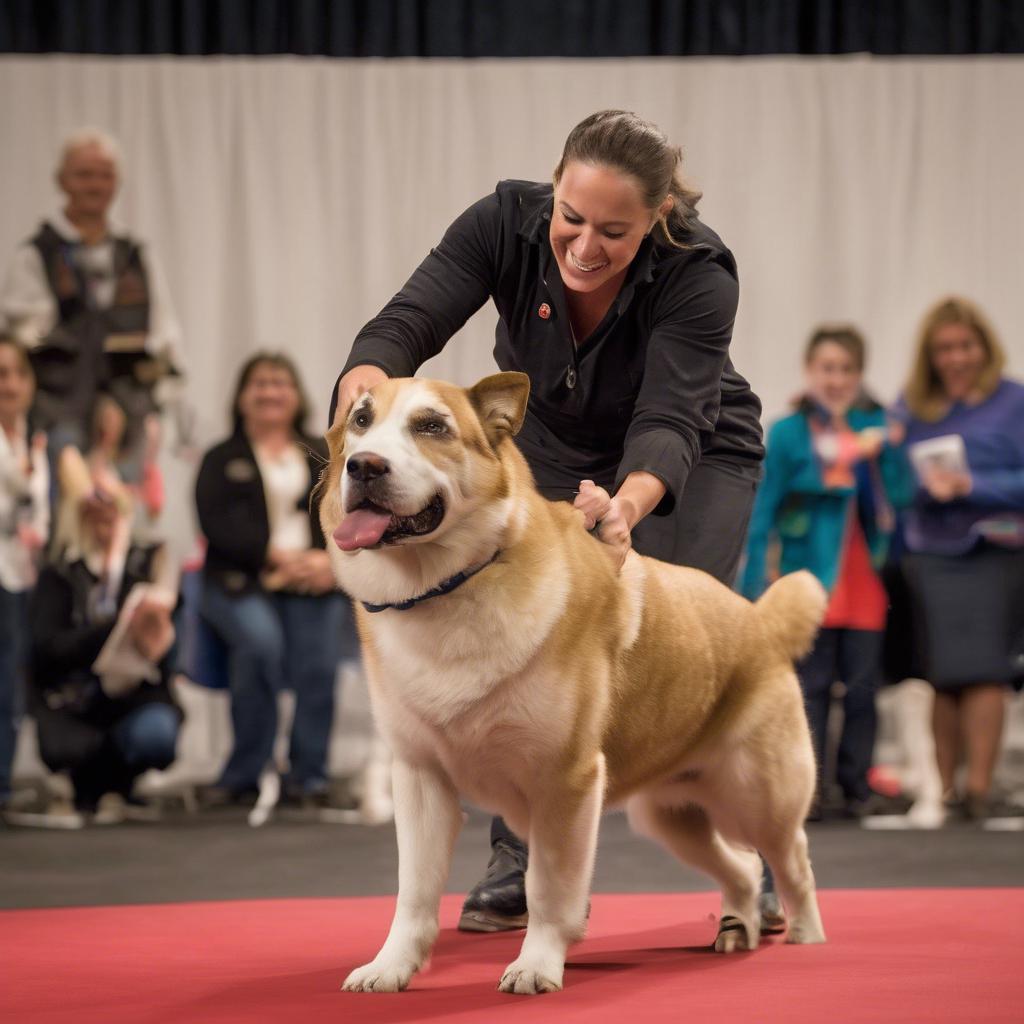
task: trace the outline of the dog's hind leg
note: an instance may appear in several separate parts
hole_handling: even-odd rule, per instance
[[[715,947],[717,951],[727,953],[740,949],[755,949],[759,942],[759,920],[758,897],[761,872],[760,861],[755,852],[740,849],[729,843],[714,828],[705,811],[696,805],[675,806],[661,802],[650,792],[642,792],[633,796],[625,807],[633,830],[660,843],[681,860],[703,871],[719,883],[722,893],[722,915]]]
[[[462,823],[458,794],[438,768],[415,767],[396,758],[393,767],[393,786],[399,858],[399,890],[395,914],[385,943],[373,961],[350,972],[342,987],[350,991],[394,992],[405,988],[427,959],[438,933],[439,902],[448,876],[454,843]]]
[[[773,871],[778,892],[788,913],[788,943],[816,943],[825,941],[808,850],[807,837],[803,825],[814,792],[816,776],[812,746],[803,711],[796,698],[796,687],[793,685],[789,721],[785,727],[786,742],[751,738],[751,744],[758,749],[757,762],[760,768],[755,785],[749,789],[750,797],[743,805],[742,831],[764,856]]]
[[[603,754],[598,753],[591,767],[583,771],[572,789],[560,788],[530,806],[529,865],[526,876],[526,888],[529,923],[519,957],[506,968],[499,984],[500,991],[529,994],[561,990],[566,953],[569,945],[583,936],[586,927],[587,905],[596,849],[598,828],[605,790],[605,763]]]
[[[762,837],[759,846],[774,874],[778,890],[787,912],[788,922],[787,943],[820,943],[826,941],[817,900],[815,882],[810,862],[806,833],[803,827],[799,825],[787,834]]]

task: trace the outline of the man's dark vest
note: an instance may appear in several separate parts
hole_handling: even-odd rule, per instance
[[[151,389],[139,382],[136,367],[146,359],[144,344],[150,321],[149,282],[138,245],[128,237],[114,238],[114,272],[116,283],[114,299],[109,308],[97,309],[90,304],[86,282],[74,258],[75,243],[64,238],[46,222],[31,241],[39,253],[58,311],[58,320],[52,331],[31,353],[37,379],[36,420],[44,430],[56,423],[77,422],[87,431],[97,395],[104,390],[112,394],[125,408],[130,420],[152,407]]]

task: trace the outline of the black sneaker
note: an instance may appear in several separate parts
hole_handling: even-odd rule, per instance
[[[1000,798],[968,794],[963,798],[962,809],[962,814],[965,819],[972,822],[984,823],[992,820],[1015,819],[1024,818],[1024,807]]]
[[[259,789],[255,787],[247,787],[236,789],[218,784],[196,786],[195,794],[198,805],[202,810],[235,807],[243,807],[248,808],[253,806],[259,794]]]
[[[484,878],[469,893],[464,903],[458,926],[459,930],[473,932],[493,932],[525,928],[528,923],[525,883],[525,873],[528,857],[526,847],[513,841],[499,839],[492,848],[492,853]]]
[[[355,801],[347,799],[343,795],[339,798],[330,784],[325,783],[307,788],[300,785],[288,785],[284,787],[279,803],[280,807],[308,812],[318,812],[324,810],[354,809],[357,805]]]
[[[913,801],[908,797],[901,795],[888,795],[873,790],[865,799],[859,799],[847,800],[844,807],[844,817],[859,820],[867,817],[901,815],[905,815],[913,805]]]

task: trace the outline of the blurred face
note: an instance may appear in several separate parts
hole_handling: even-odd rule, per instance
[[[984,344],[974,328],[967,324],[953,323],[941,326],[933,332],[929,346],[931,363],[948,397],[955,401],[965,398],[977,385],[980,375],[987,364],[987,354]]]
[[[33,382],[32,377],[22,364],[19,354],[10,344],[0,344],[0,419],[11,420],[24,414],[31,404],[33,393]]]
[[[549,234],[551,246],[565,287],[571,291],[581,293],[593,292],[613,281],[621,282],[643,239],[655,221],[655,214],[645,206],[639,185],[630,177],[607,167],[571,161],[564,169],[554,194],[554,206]],[[662,208],[665,213],[672,207],[670,198]]]
[[[239,397],[239,408],[246,428],[291,427],[299,408],[299,394],[291,374],[285,369],[270,363],[260,363],[253,368]]]
[[[855,400],[861,388],[862,373],[851,353],[837,342],[824,340],[814,348],[805,366],[805,375],[808,392],[812,398],[833,414],[845,415]]]
[[[58,183],[68,198],[67,213],[100,218],[105,215],[116,193],[118,185],[117,169],[114,160],[99,145],[87,144],[72,150],[67,156],[58,176]]]
[[[116,448],[122,441],[126,427],[126,416],[118,404],[110,400],[103,400],[100,404],[96,414],[95,423],[95,443],[103,448]]]
[[[83,501],[80,509],[83,531],[95,546],[102,549],[108,548],[113,541],[119,517],[118,507],[112,498],[104,497],[91,497]]]

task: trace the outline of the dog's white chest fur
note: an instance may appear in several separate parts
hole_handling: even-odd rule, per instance
[[[458,609],[459,594],[452,593],[437,600],[448,603],[443,609],[381,613],[369,624],[382,669],[373,689],[376,712],[395,752],[413,761],[428,759],[442,765],[458,790],[475,803],[491,807],[508,803],[507,778],[523,779],[524,771],[549,752],[536,746],[537,730],[531,726],[538,718],[554,722],[566,719],[558,705],[565,695],[553,668],[538,657],[554,622],[561,616],[569,593],[564,575],[553,574],[547,581],[542,601],[529,603],[529,613],[496,602],[480,607],[465,599],[465,609]],[[544,748],[563,742],[562,730],[556,729],[545,737]]]
[[[411,610],[380,612],[369,625],[380,656],[383,670],[382,688],[386,690],[386,701],[397,701],[430,725],[443,728],[489,695],[506,680],[519,675],[527,668],[564,609],[568,588],[563,575],[547,575],[542,600],[521,602],[514,607],[492,599],[483,605],[456,592],[436,599],[433,608],[428,602]]]

